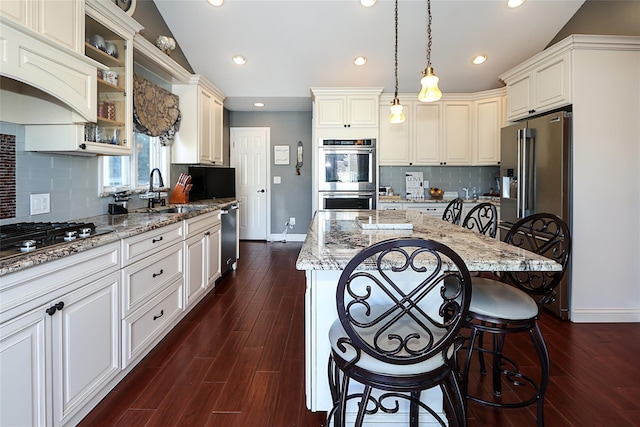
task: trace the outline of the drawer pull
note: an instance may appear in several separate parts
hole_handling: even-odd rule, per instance
[[[152,277],[154,278],[161,275],[162,273],[163,275],[163,269],[162,269],[158,272],[160,273],[153,273]]]
[[[205,236],[209,236],[212,234],[210,233],[212,232],[208,231],[204,233]]]
[[[163,316],[164,314],[164,310],[161,310],[160,314],[156,316],[153,317],[153,319],[154,321]]]
[[[62,310],[64,306],[64,302],[61,301],[45,310],[48,315],[52,316],[58,310]]]
[[[152,239],[152,243],[154,243],[159,242],[163,240],[163,237],[161,236],[157,239]]]

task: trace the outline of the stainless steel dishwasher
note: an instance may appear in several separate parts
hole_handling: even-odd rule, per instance
[[[236,265],[238,249],[237,228],[237,216],[238,204],[234,203],[221,210],[221,274],[224,274],[230,270],[235,269]]]

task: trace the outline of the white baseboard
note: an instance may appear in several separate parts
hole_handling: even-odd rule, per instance
[[[287,233],[286,236],[282,233],[277,233],[275,234],[270,234],[269,239],[270,242],[280,242],[284,241],[299,242],[304,242],[305,238],[306,238],[306,234],[291,234]]]
[[[591,309],[572,309],[570,315],[570,320],[575,323],[633,323],[640,322],[640,309],[632,308],[628,309],[602,308],[593,308]]]

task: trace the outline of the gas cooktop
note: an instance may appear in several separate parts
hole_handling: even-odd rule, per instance
[[[0,226],[0,259],[16,255],[35,251],[70,242],[76,240],[110,232],[112,230],[100,231],[96,231],[96,227],[93,223],[77,222],[25,222]]]

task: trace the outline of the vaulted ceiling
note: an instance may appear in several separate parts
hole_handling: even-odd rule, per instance
[[[394,0],[378,0],[373,7],[365,8],[356,0],[226,0],[221,7],[213,7],[205,0],[154,0],[157,7],[195,72],[205,76],[226,94],[225,107],[234,111],[255,111],[254,101],[266,103],[263,111],[289,111],[310,110],[310,87],[383,87],[385,92],[394,92]],[[472,92],[502,87],[497,76],[544,49],[581,6],[585,0],[529,0],[516,9],[507,8],[507,0],[431,0],[433,40],[431,58],[443,92]],[[400,93],[417,93],[422,72],[426,66],[427,26],[427,0],[399,0],[398,76]],[[483,65],[473,65],[470,60],[480,53],[489,57]],[[241,67],[232,62],[233,55],[244,55],[248,62]],[[364,66],[355,66],[352,60],[360,54],[368,59]]]

